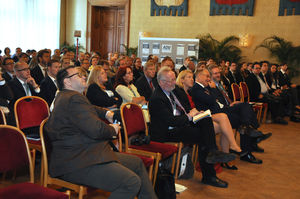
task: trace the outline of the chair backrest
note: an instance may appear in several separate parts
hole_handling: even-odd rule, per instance
[[[242,98],[243,98],[245,102],[249,102],[250,100],[249,90],[247,84],[244,82],[240,82],[240,87],[242,94]]]
[[[233,100],[236,101],[242,101],[241,94],[240,93],[240,89],[238,85],[239,84],[233,83],[232,82],[231,87],[233,95]]]
[[[125,137],[124,135],[125,141],[124,139],[125,147],[125,151],[127,150],[128,146],[128,138],[135,134],[139,133],[140,132],[145,132],[145,135],[148,135],[148,130],[146,122],[144,118],[143,112],[141,108],[138,104],[132,103],[125,103],[127,104],[123,104],[120,109],[123,127],[124,127],[124,131]]]
[[[41,178],[45,181],[41,183],[43,184],[42,185],[46,186],[47,185],[48,169],[48,160],[47,151],[47,147],[50,147],[46,145],[44,133],[44,126],[48,120],[48,117],[42,121],[40,125],[40,137],[42,149],[42,158],[43,172],[45,172],[41,175],[43,175],[43,178]]]
[[[32,160],[28,144],[25,136],[22,131],[15,127],[7,125],[0,125],[0,172],[4,172],[12,170],[15,170],[24,166],[29,165],[30,177],[30,182],[34,183],[34,177]]]
[[[47,102],[43,99],[39,97],[35,96],[26,96],[19,99],[15,102],[14,109],[16,122],[18,129],[22,129],[39,126],[42,121],[49,116],[49,108]]]
[[[6,122],[6,118],[3,110],[0,108],[0,125],[3,124],[1,125],[6,125],[7,123]]]

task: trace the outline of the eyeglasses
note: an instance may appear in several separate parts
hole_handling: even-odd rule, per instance
[[[79,75],[77,76],[81,78],[83,76],[79,73],[75,73],[71,75],[66,77],[66,78],[70,78],[76,75]]]
[[[31,69],[27,68],[22,68],[24,69],[18,69],[17,71],[21,72],[22,71],[29,71]]]

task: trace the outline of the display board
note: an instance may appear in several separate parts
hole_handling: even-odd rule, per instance
[[[139,40],[138,51],[138,55],[142,60],[142,65],[146,64],[147,59],[150,54],[155,55],[159,57],[159,62],[161,62],[162,61],[164,57],[168,56],[172,58],[175,63],[175,68],[178,69],[182,66],[184,61],[185,57],[192,56],[196,57],[198,60],[199,40],[200,39],[194,39],[172,38],[168,38],[146,37],[140,37]]]

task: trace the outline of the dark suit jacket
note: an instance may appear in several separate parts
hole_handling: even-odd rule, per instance
[[[114,128],[103,122],[100,118],[105,118],[106,111],[98,107],[91,104],[86,97],[75,91],[67,90],[63,90],[58,93],[55,101],[54,108],[45,127],[46,134],[49,139],[50,145],[52,149],[50,153],[49,172],[51,176],[55,177],[60,176],[69,172],[73,172],[79,169],[88,167],[92,165],[105,163],[114,161],[118,161],[108,142],[112,137],[116,134]]]
[[[13,99],[13,94],[10,88],[7,84],[6,82],[4,85],[0,86],[0,106],[4,106],[8,107],[8,104],[7,100],[9,100],[9,101]]]
[[[52,80],[48,75],[46,78],[45,78],[41,81],[40,90],[40,96],[44,99],[45,99],[49,106],[50,106],[52,102],[55,97],[55,96],[57,89],[57,88]]]
[[[172,105],[170,101],[166,95],[159,86],[155,89],[155,90],[149,101],[149,105],[148,106],[151,119],[151,123],[149,128],[151,135],[151,139],[152,139],[156,141],[162,141],[162,142],[166,141],[167,136],[169,131],[168,126],[175,127],[182,127],[189,124],[189,120],[187,116],[185,114],[177,116],[173,116],[173,109]],[[176,92],[174,92],[175,96],[180,100],[180,98],[178,97]],[[187,112],[190,110],[186,110]]]
[[[2,74],[2,77],[6,80],[4,81],[8,82],[13,79],[12,78],[7,72],[6,72]]]
[[[26,93],[20,81],[15,77],[9,83],[8,81],[8,86],[10,87],[14,97],[13,98],[10,102],[10,106],[12,112],[13,111],[14,103],[20,98],[26,96]],[[34,88],[29,84],[28,83],[32,96],[39,96],[39,94],[35,92]]]
[[[45,78],[39,66],[40,65],[36,65],[35,67],[31,69],[31,75],[35,80],[38,85],[40,85],[42,80]]]
[[[142,75],[135,83],[135,87],[136,86],[138,91],[140,95],[145,97],[146,101],[149,101],[151,96],[153,92],[145,76],[146,75]],[[157,79],[155,78],[152,79],[152,84],[155,89],[158,86]]]
[[[179,73],[184,70],[187,70],[187,67],[183,65],[179,70]]]
[[[259,94],[261,93],[261,87],[259,82],[256,76],[252,73],[247,77],[246,81],[249,91],[250,97],[250,101],[258,101]]]
[[[227,76],[230,81],[230,86],[232,83],[236,83],[238,84],[242,81],[242,77],[240,71],[236,71],[234,75],[229,69]],[[235,76],[236,82],[234,79]]]
[[[108,107],[112,106],[116,104],[119,108],[122,102],[122,98],[118,93],[117,94],[113,88],[106,88],[114,93],[114,95],[113,97],[109,97],[106,92],[101,89],[95,82],[88,87],[86,95],[89,100],[91,103],[91,104],[102,107]],[[117,101],[115,98],[115,97],[119,99]]]
[[[269,72],[268,73],[267,72],[264,76],[261,72],[259,75],[263,82],[264,80],[265,84],[266,82],[271,89],[272,81],[271,76]],[[265,75],[266,81],[265,83],[265,81],[264,77]]]
[[[290,79],[286,73],[284,75],[281,71],[277,72],[279,73],[279,85],[281,86],[285,86],[286,84],[289,88],[291,84]]]

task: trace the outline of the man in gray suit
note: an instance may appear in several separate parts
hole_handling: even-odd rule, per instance
[[[92,105],[82,93],[86,87],[86,83],[85,78],[81,76],[76,68],[70,66],[59,71],[57,75],[57,84],[60,91],[57,95],[54,102],[54,108],[45,127],[46,136],[48,137],[51,148],[49,167],[49,172],[52,177],[57,177],[70,182],[97,188],[111,192],[110,198],[134,198],[136,195],[139,198],[156,198],[155,194],[142,161],[138,157],[114,152],[109,145],[109,141],[118,134],[119,124],[106,124],[100,119],[106,119],[112,122],[113,118],[113,112],[107,111]]]

